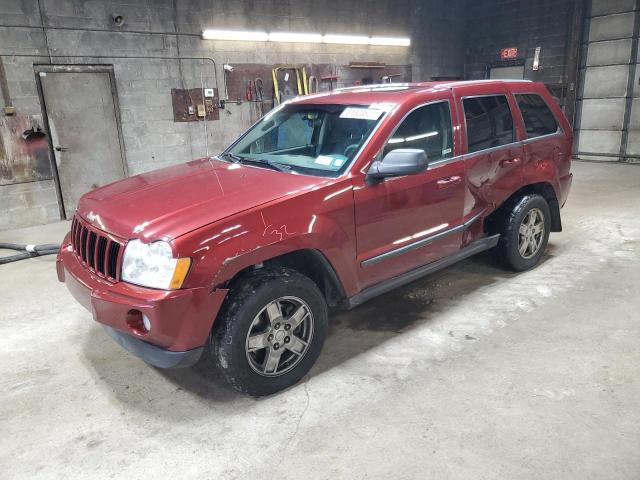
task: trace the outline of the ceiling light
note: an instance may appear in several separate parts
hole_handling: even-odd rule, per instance
[[[371,45],[376,45],[397,46],[410,46],[410,38],[402,37],[383,37],[375,36],[371,38],[371,42],[370,40]]]
[[[278,32],[269,33],[269,40],[276,42],[289,42],[312,43],[322,43],[322,35],[318,34],[308,33],[300,33]]]
[[[202,32],[202,36],[204,39],[215,40],[230,40],[253,41],[269,41],[269,36],[266,32],[252,31],[221,30],[209,29]]]
[[[328,34],[323,36],[323,42],[331,44],[357,44],[366,45],[370,44],[370,38],[366,36],[339,35],[332,34]]]
[[[208,29],[202,32],[202,38],[209,40],[244,41],[255,41],[264,42],[268,41],[277,42],[314,43],[361,45],[390,46],[409,46],[411,43],[410,38],[404,37],[384,37],[376,36],[372,37],[353,35],[328,34],[324,35],[313,33],[275,32],[248,31]]]

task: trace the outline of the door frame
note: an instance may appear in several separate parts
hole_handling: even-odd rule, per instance
[[[107,73],[109,80],[114,107],[114,112],[119,145],[121,155],[124,174],[125,178],[129,176],[128,165],[125,150],[122,129],[119,103],[113,65],[111,64],[68,64],[62,65],[40,64],[33,64],[37,91],[40,103],[45,130],[49,147],[49,155],[61,221],[67,219],[65,211],[56,159],[55,150],[53,145],[45,99],[41,81],[41,73]]]
[[[527,79],[526,74],[526,63],[524,59],[518,58],[519,59],[505,60],[501,60],[485,63],[485,79],[490,79],[490,73],[492,68],[513,67],[523,66],[523,79]]]

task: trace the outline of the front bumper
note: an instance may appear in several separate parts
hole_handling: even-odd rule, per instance
[[[208,339],[209,333],[227,292],[223,289],[210,290],[206,287],[165,291],[136,286],[125,282],[112,283],[94,274],[82,265],[65,240],[59,252],[56,264],[58,279],[65,284],[74,298],[92,313],[94,320],[104,325],[108,333],[125,349],[149,363],[161,368],[189,366],[198,360]],[[127,323],[128,313],[132,310],[138,310],[151,320],[151,330],[142,334]]]

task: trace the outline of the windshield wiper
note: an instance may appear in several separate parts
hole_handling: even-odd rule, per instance
[[[241,161],[245,158],[231,153],[227,153],[220,154],[220,158],[229,158],[235,163],[241,162]]]
[[[234,163],[251,164],[255,165],[262,166],[275,170],[283,172],[287,172],[291,171],[291,167],[287,165],[276,162],[271,162],[265,159],[258,159],[246,157],[227,152],[220,155],[220,158],[229,158]]]
[[[271,162],[265,159],[257,159],[245,157],[241,157],[238,161],[244,164],[251,164],[259,166],[263,166],[275,170],[282,172],[287,172],[291,171],[291,167],[277,162]]]

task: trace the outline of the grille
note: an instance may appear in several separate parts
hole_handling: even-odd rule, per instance
[[[121,253],[123,252],[123,244],[104,233],[97,230],[87,225],[76,216],[72,221],[71,232],[72,244],[75,254],[82,263],[93,272],[100,276],[113,281],[119,281],[119,270]]]

